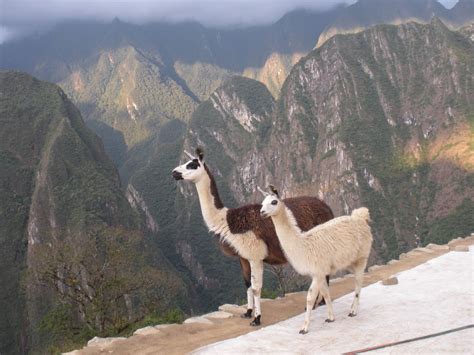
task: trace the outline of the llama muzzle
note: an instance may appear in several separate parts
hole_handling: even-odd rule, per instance
[[[173,170],[172,173],[173,178],[178,181],[179,180],[183,180],[183,178],[182,173],[175,170]]]

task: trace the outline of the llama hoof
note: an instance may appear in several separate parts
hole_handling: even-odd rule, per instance
[[[300,332],[298,333],[303,335],[308,333],[308,330],[302,329],[299,331]]]
[[[334,322],[334,319],[329,319],[329,318],[325,320],[326,323],[330,323]]]
[[[255,317],[253,321],[249,324],[252,326],[257,326],[261,325],[261,317],[260,315],[256,317]]]
[[[356,315],[356,313],[355,312],[351,312],[347,315],[350,317],[355,317]]]
[[[241,317],[242,318],[247,318],[247,319],[252,317],[252,309],[249,309],[245,312],[247,313],[242,314]]]

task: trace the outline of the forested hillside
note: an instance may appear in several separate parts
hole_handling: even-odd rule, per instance
[[[84,123],[79,112],[59,87],[18,72],[0,72],[0,79],[0,178],[0,214],[2,222],[0,226],[0,277],[3,286],[0,291],[0,341],[2,353],[47,352],[57,347],[84,340],[93,335],[117,333],[154,312],[158,314],[183,304],[181,297],[185,294],[184,283],[157,247],[152,237],[143,227],[140,218],[128,203],[121,188],[118,174],[111,160],[106,156],[101,141]]]

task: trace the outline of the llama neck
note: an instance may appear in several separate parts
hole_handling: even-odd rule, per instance
[[[283,247],[283,248],[293,246],[298,243],[302,233],[301,229],[297,226],[295,218],[290,210],[286,206],[281,212],[274,216],[272,216],[272,220],[274,224],[277,235]]]
[[[196,186],[199,198],[202,214],[206,224],[210,230],[214,230],[221,221],[221,217],[222,212],[226,210],[223,205],[218,194],[217,188],[214,180],[212,176],[206,167],[207,174],[202,177],[196,184]]]

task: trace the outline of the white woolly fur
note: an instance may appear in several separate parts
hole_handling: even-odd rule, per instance
[[[355,316],[357,312],[364,271],[370,252],[373,238],[369,224],[370,218],[368,209],[364,207],[354,210],[350,216],[339,217],[317,226],[306,232],[302,232],[296,223],[294,215],[276,195],[268,195],[262,203],[261,212],[271,217],[275,226],[276,232],[288,260],[298,273],[312,277],[312,283],[308,292],[306,318],[300,333],[304,334],[308,331],[311,309],[319,290],[326,302],[328,310],[328,322],[333,322],[334,318],[328,285],[325,280],[325,275],[332,274],[340,270],[349,270],[355,274],[355,298],[349,316]]]

